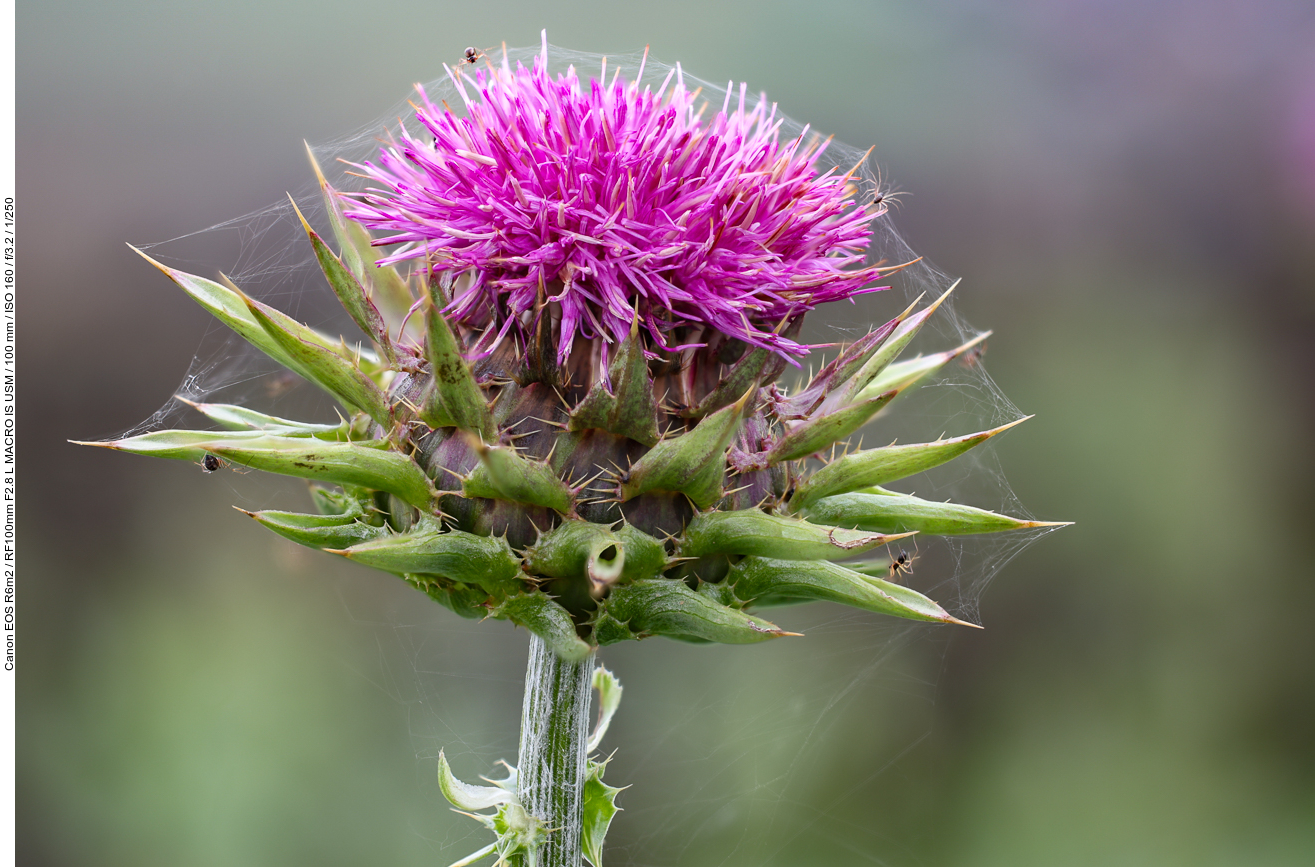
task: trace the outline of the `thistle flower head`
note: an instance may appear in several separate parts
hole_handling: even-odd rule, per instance
[[[753,643],[790,634],[760,616],[756,609],[818,599],[920,621],[963,623],[905,582],[910,558],[851,562],[909,536],[993,533],[1055,526],[896,492],[887,486],[945,464],[1013,425],[953,437],[851,451],[849,441],[898,397],[981,344],[982,334],[946,351],[898,360],[950,294],[908,308],[843,348],[802,387],[775,384],[787,361],[808,349],[790,340],[812,306],[868,291],[887,269],[862,262],[880,203],[854,201],[867,186],[856,174],[824,169],[822,142],[779,134],[788,125],[764,99],[747,108],[744,88],[710,109],[686,88],[678,69],[653,91],[613,76],[582,85],[573,72],[550,77],[545,50],[533,64],[451,76],[464,112],[421,99],[418,133],[400,132],[376,164],[362,164],[368,186],[346,195],[332,188],[312,158],[339,253],[301,216],[300,222],[328,285],[373,349],[318,331],[239,290],[154,262],[181,289],[267,357],[324,389],[343,409],[338,424],[297,421],[234,405],[187,401],[222,430],[158,430],[98,445],[197,463],[208,472],[229,464],[316,480],[316,515],[267,510],[248,514],[281,536],[396,575],[464,617],[505,619],[530,629],[561,657],[580,660],[598,646],[656,635],[729,643]],[[379,245],[395,249],[373,265]]]
[[[485,351],[512,330],[527,332],[548,315],[561,362],[577,337],[618,343],[629,333],[636,314],[656,346],[697,345],[709,329],[793,359],[809,349],[781,335],[781,325],[820,304],[872,290],[883,268],[863,265],[873,215],[854,199],[860,187],[851,174],[817,168],[826,143],[807,133],[782,141],[782,119],[764,97],[748,107],[744,85],[713,107],[687,88],[677,67],[656,91],[615,75],[581,82],[573,68],[555,77],[547,71],[546,47],[530,68],[506,63],[453,78],[465,114],[432,103],[421,88],[416,114],[428,136],[399,132],[374,161],[357,166],[372,183],[347,211],[347,216],[382,234],[375,245],[397,245],[379,264],[416,260],[432,271],[462,276],[444,313],[456,323],[486,332]]]

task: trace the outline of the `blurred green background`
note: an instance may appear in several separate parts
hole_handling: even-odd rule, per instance
[[[874,154],[904,197],[896,217],[910,243],[948,273],[963,276],[958,312],[994,333],[985,362],[1012,401],[1038,417],[1002,439],[995,453],[1019,499],[1037,516],[1078,522],[1022,551],[980,599],[983,632],[906,629],[823,605],[777,618],[809,636],[746,649],[645,642],[605,652],[628,689],[609,744],[618,749],[608,780],[631,784],[609,839],[609,865],[1294,865],[1315,863],[1315,593],[1309,561],[1315,295],[1315,6],[1299,0],[713,3],[340,3],[19,2],[17,26],[22,458],[19,778],[21,865],[445,865],[484,843],[478,827],[448,812],[433,778],[440,746],[468,780],[515,751],[525,637],[503,624],[462,622],[389,578],[284,544],[227,507],[305,505],[299,484],[110,454],[64,443],[114,435],[146,418],[171,395],[209,328],[205,315],[123,246],[185,234],[273,203],[307,180],[301,140],[322,141],[364,125],[471,45],[535,45],[544,26],[553,44],[595,52],[651,51],[710,80],[746,80],[794,116]],[[193,270],[211,275],[241,252],[224,234],[197,242]]]

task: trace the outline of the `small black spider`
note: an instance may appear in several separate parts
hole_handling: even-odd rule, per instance
[[[912,555],[903,549],[900,549],[898,557],[891,563],[890,570],[890,577],[892,580],[901,575],[911,573],[912,569],[912,564],[916,557],[916,553]]]

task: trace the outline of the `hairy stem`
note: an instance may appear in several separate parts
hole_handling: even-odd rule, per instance
[[[592,653],[580,662],[569,662],[560,658],[536,635],[531,635],[527,667],[518,764],[518,798],[528,813],[542,820],[550,831],[537,859],[537,867],[581,867],[582,796],[586,769],[586,744],[590,727],[591,680],[596,663]]]

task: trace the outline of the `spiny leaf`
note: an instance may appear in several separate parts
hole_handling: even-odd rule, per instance
[[[433,428],[452,425],[477,435],[486,443],[496,442],[496,430],[484,396],[462,353],[460,344],[440,310],[441,302],[431,294],[428,298],[425,313],[427,331],[426,356],[430,364],[433,377],[433,390],[427,395],[421,416]]]
[[[432,509],[437,495],[428,478],[411,458],[384,448],[374,448],[355,443],[332,443],[294,438],[266,437],[230,445],[227,440],[214,440],[204,445],[205,450],[238,464],[270,472],[345,485],[356,485],[390,492],[427,514]]]
[[[601,665],[595,669],[592,679],[592,687],[599,693],[599,719],[587,742],[586,753],[590,754],[597,750],[601,743],[619,706],[623,691],[621,684],[614,674]]]
[[[840,383],[844,382],[862,367],[901,322],[912,312],[916,302],[899,315],[841,351],[837,358],[822,368],[799,393],[782,400],[778,408],[778,414],[784,418],[802,418],[810,415],[820,401]]]
[[[620,577],[626,560],[625,544],[604,525],[569,518],[556,527],[543,533],[535,544],[524,552],[525,566],[532,574],[559,579],[588,579],[594,594],[600,594]]]
[[[298,373],[303,373],[292,358],[268,334],[256,321],[247,308],[244,295],[239,290],[163,265],[135,247],[129,247],[162,272],[206,310],[253,345],[281,364]],[[342,343],[341,338],[325,335],[300,323],[288,316],[270,308],[267,312],[280,328],[304,341],[329,350],[349,360],[354,356]],[[377,368],[379,361],[372,353],[361,351],[359,355],[364,365]]]
[[[777,354],[759,346],[746,353],[731,369],[722,380],[697,406],[680,413],[684,417],[699,418],[733,403],[741,398],[748,390],[756,385],[771,361],[780,358]]]
[[[936,442],[878,448],[852,453],[836,460],[818,470],[798,486],[789,501],[790,510],[800,512],[819,499],[893,481],[921,472],[949,461],[998,434],[1026,420],[1029,416],[987,431]]]
[[[238,509],[274,532],[299,544],[319,549],[332,548],[345,548],[371,540],[387,534],[387,528],[366,523],[350,515],[329,515],[307,514],[267,510],[254,512]]]
[[[602,867],[602,851],[604,839],[613,817],[619,809],[615,802],[621,788],[609,786],[601,780],[607,763],[590,762],[587,776],[582,792],[582,822],[581,845],[584,856],[593,867]]]
[[[453,581],[438,575],[419,573],[402,573],[403,579],[435,601],[457,614],[468,619],[482,620],[489,615],[490,594],[477,586]]]
[[[726,449],[741,423],[748,404],[754,395],[750,392],[743,395],[739,401],[703,419],[691,430],[679,436],[664,440],[640,458],[622,478],[619,488],[620,500],[625,501],[650,491],[682,492],[699,508],[708,508],[722,496]]]
[[[823,561],[792,561],[755,557],[747,557],[733,566],[726,582],[740,599],[750,602],[762,597],[828,600],[863,609],[910,619],[972,625],[951,616],[932,600],[906,587],[859,573],[840,565]]]
[[[457,809],[469,812],[486,809],[515,800],[512,793],[500,787],[494,786],[479,786],[466,783],[455,777],[445,757],[444,751],[440,750],[438,761],[438,780],[442,794]]]
[[[199,462],[211,453],[210,446],[216,444],[240,445],[250,443],[264,443],[269,435],[262,431],[218,431],[162,430],[111,441],[93,442],[69,440],[71,443],[112,449],[150,456]]]
[[[585,659],[592,650],[588,644],[579,638],[569,612],[541,591],[535,590],[513,596],[502,602],[492,613],[495,618],[508,620],[527,629],[540,637],[557,656],[565,660],[575,662]]]
[[[504,596],[521,588],[521,563],[503,538],[477,535],[458,530],[441,531],[431,526],[423,525],[417,529],[330,552],[339,554],[367,566],[395,573],[423,573],[441,576],[451,580],[479,586],[492,596]]]
[[[657,539],[640,530],[632,524],[625,523],[615,532],[624,545],[626,556],[621,578],[625,582],[659,577],[669,564],[665,545]]]
[[[681,580],[651,579],[638,581],[615,588],[600,605],[594,624],[594,639],[601,645],[654,635],[695,639],[732,644],[755,643],[793,633],[786,633],[769,622],[723,605],[688,588]]]
[[[892,391],[848,405],[828,414],[819,414],[800,423],[779,439],[768,454],[768,459],[772,464],[804,458],[827,448],[858,430],[896,396],[897,392]]]
[[[619,344],[609,366],[609,383],[599,380],[570,414],[569,430],[598,428],[619,436],[624,436],[651,447],[658,443],[657,408],[639,329],[639,320],[636,315],[629,336]]]
[[[859,393],[858,399],[862,400],[892,390],[902,391],[933,375],[948,363],[964,353],[970,351],[993,333],[989,331],[979,335],[951,350],[892,363]]]
[[[571,488],[555,475],[551,467],[545,463],[528,459],[518,454],[514,448],[507,446],[491,447],[472,440],[482,462],[462,481],[462,496],[501,499],[552,509],[564,514],[572,514],[574,498]]]
[[[499,806],[497,811],[486,824],[498,835],[496,847],[501,863],[497,867],[513,864],[523,864],[527,867],[535,867],[538,862],[538,853],[551,829],[545,827],[541,820],[529,814],[517,800]]]
[[[890,335],[847,381],[843,381],[821,404],[819,412],[826,414],[837,408],[851,404],[859,399],[859,395],[902,351],[958,285],[958,280],[927,308],[909,316],[897,325]]]
[[[343,489],[331,489],[311,484],[310,491],[312,499],[319,513],[325,515],[362,517],[374,509],[372,493],[366,489],[357,488]],[[382,515],[375,514],[374,519],[382,523]]]
[[[330,440],[346,440],[352,438],[351,424],[345,420],[332,424],[319,424],[294,421],[265,414],[237,405],[193,402],[181,396],[175,396],[180,401],[185,403],[215,422],[231,430],[246,430],[261,431],[267,434],[283,436],[310,436]]]
[[[799,519],[768,515],[756,508],[726,512],[710,512],[696,515],[687,527],[680,543],[679,555],[688,558],[697,558],[719,554],[768,556],[792,560],[837,560],[867,552],[904,536],[875,535],[811,523]]]
[[[243,299],[252,317],[295,363],[297,369],[347,405],[363,411],[386,429],[392,425],[392,414],[387,398],[374,381],[355,365],[337,353],[303,339],[282,326],[271,313],[273,309],[244,295]]]
[[[291,357],[255,320],[247,309],[244,299],[241,295],[215,282],[168,267],[148,256],[142,250],[129,246],[136,252],[160,270],[199,304],[228,327],[279,363],[299,373],[301,369]]]
[[[308,144],[307,152],[320,185],[323,199],[330,222],[341,249],[343,262],[360,282],[383,307],[382,313],[395,329],[399,327],[409,311],[414,299],[406,282],[392,266],[379,267],[373,263],[378,257],[378,249],[373,246],[370,233],[358,223],[344,217],[339,193],[328,184]],[[412,336],[418,338],[418,332]]]
[[[881,532],[916,532],[938,535],[956,535],[989,533],[1013,530],[1064,526],[1064,522],[1043,522],[1018,519],[969,506],[945,502],[930,501],[907,495],[893,493],[878,488],[873,492],[857,492],[827,497],[816,501],[804,510],[807,517],[834,525]]]
[[[358,280],[328,247],[310,225],[289,195],[295,212],[310,240],[318,262],[331,288],[353,320],[362,331],[379,345],[389,362],[395,365],[397,360],[387,326],[379,312]]]

